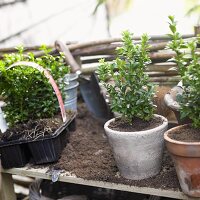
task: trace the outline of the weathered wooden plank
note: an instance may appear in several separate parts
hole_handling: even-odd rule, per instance
[[[172,63],[157,63],[155,64],[151,64],[147,66],[147,70],[145,71],[150,72],[168,72],[170,68],[175,67],[176,67],[176,65]],[[82,59],[82,73],[85,74],[89,74],[96,70],[98,68],[99,64],[97,63],[83,64],[84,62]],[[99,57],[98,60],[100,59]],[[108,58],[107,60],[109,60]]]
[[[92,186],[104,188],[113,189],[118,190],[131,192],[140,193],[158,196],[168,197],[177,199],[190,200],[195,200],[200,199],[200,198],[191,198],[185,195],[180,191],[177,188],[177,191],[172,190],[156,189],[157,188],[131,186],[127,185],[119,184],[108,182],[89,180],[85,180],[81,178],[78,178],[74,175],[70,175],[69,171],[61,174],[59,178],[59,181],[72,183],[76,184]],[[37,168],[37,169],[25,167],[23,168],[15,168],[7,170],[2,170],[2,174],[14,174],[39,178],[46,179],[51,179],[50,175],[48,173],[48,169],[46,168]]]

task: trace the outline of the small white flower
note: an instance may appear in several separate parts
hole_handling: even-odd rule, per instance
[[[143,89],[147,91],[148,90],[147,86],[142,86]]]
[[[115,72],[114,74],[115,76],[119,75],[119,72]]]

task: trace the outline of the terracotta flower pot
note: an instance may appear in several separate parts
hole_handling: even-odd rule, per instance
[[[159,126],[149,130],[133,132],[124,132],[113,130],[108,127],[111,122],[116,119],[111,119],[105,123],[104,128],[108,137],[109,142],[113,150],[115,160],[118,168],[122,176],[128,179],[138,180],[143,179],[154,176],[154,175],[158,174],[161,168],[162,159],[164,143],[164,139],[163,137],[164,133],[167,129],[168,123],[167,119],[159,115],[154,116],[162,118],[163,122],[164,123]]]
[[[182,125],[177,127],[176,127],[169,130],[164,134],[164,138],[166,143],[167,148],[171,155],[174,163],[179,181],[181,187],[183,192],[188,195],[194,197],[200,197],[200,142],[183,142],[172,139],[169,137],[169,133],[175,133],[178,129],[183,128],[189,126],[187,125]]]

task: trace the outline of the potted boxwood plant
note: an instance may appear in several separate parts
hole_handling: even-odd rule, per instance
[[[49,50],[44,46],[40,47],[44,52],[44,56],[37,58],[35,58],[33,53],[24,54],[24,50],[23,47],[18,47],[18,53],[7,54],[0,62],[0,93],[7,105],[3,109],[9,128],[6,132],[0,135],[0,149],[2,164],[4,168],[17,167],[23,166],[28,162],[31,157],[34,161],[37,164],[54,161],[58,159],[64,144],[66,133],[66,128],[71,122],[75,115],[70,115],[67,119],[62,98],[62,92],[64,89],[64,75],[69,72],[69,68],[63,64],[63,55],[55,57],[49,54]],[[58,115],[60,106],[61,116]]]
[[[179,95],[180,114],[182,118],[188,117],[193,123],[179,126],[169,130],[164,134],[164,136],[168,150],[171,154],[174,162],[180,185],[184,193],[190,196],[196,197],[200,197],[200,130],[200,55],[198,51],[197,47],[200,42],[200,38],[194,38],[190,41],[184,42],[183,41],[176,29],[176,23],[173,16],[170,16],[170,28],[172,32],[171,36],[174,38],[170,46],[177,54],[175,60],[177,63],[183,85],[183,90],[182,95]]]
[[[127,31],[122,33],[123,46],[117,49],[117,58],[111,63],[100,60],[100,65],[98,69],[98,73],[102,84],[106,88],[111,100],[111,110],[118,113],[122,116],[107,121],[104,126],[109,142],[113,149],[115,159],[120,172],[123,177],[136,180],[143,179],[153,176],[160,172],[164,141],[163,135],[167,128],[168,122],[166,118],[158,115],[154,115],[154,106],[153,104],[154,88],[153,84],[149,82],[149,76],[144,72],[146,65],[150,63],[150,59],[148,55],[148,37],[145,33],[141,38],[141,44],[134,44],[132,40],[132,34]],[[110,78],[110,82],[106,81]]]
[[[176,21],[175,21],[173,16],[169,16],[170,23],[169,21],[169,27],[171,31],[171,33],[167,35],[171,38],[171,39],[166,48],[167,49],[174,51],[177,55],[173,58],[168,60],[176,63],[178,67],[174,67],[169,70],[174,70],[178,71],[179,74],[182,78],[184,74],[187,66],[187,65],[194,61],[190,58],[188,44],[190,44],[186,41],[182,39],[181,34],[177,31],[176,26]],[[178,86],[175,86],[165,95],[164,100],[165,104],[173,111],[176,117],[179,124],[184,124],[192,122],[189,118],[181,116],[180,113],[180,109],[179,100],[182,95],[183,91],[183,85],[182,80],[176,85]]]

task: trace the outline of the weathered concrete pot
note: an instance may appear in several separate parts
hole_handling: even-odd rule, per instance
[[[170,153],[174,163],[179,181],[181,187],[183,192],[188,195],[194,197],[200,197],[200,142],[183,142],[171,139],[168,135],[172,132],[176,132],[177,129],[188,126],[189,125],[182,125],[171,129],[167,131],[164,135],[165,142],[168,150]]]
[[[104,126],[109,142],[113,150],[115,161],[116,159],[117,166],[122,176],[128,179],[137,180],[143,179],[154,176],[154,175],[158,174],[161,168],[162,159],[164,143],[164,139],[163,137],[164,133],[167,129],[168,123],[167,119],[159,115],[155,115],[155,117],[159,117],[163,119],[163,124],[155,128],[148,130],[136,132],[122,132],[113,130],[108,127],[111,122],[116,119],[112,119],[106,122]]]

